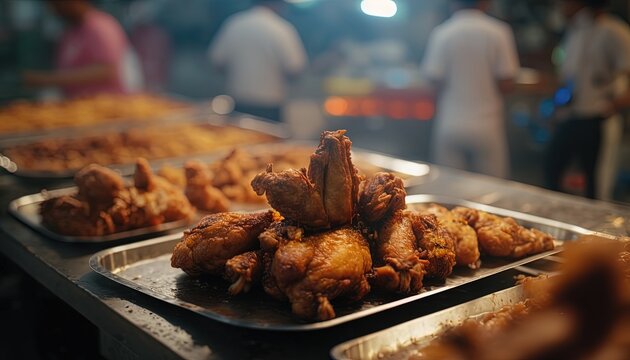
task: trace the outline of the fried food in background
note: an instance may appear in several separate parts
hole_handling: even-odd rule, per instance
[[[460,325],[448,330],[436,340],[416,351],[409,359],[485,359],[489,360],[562,359],[597,359],[616,360],[627,359],[630,340],[630,281],[628,277],[627,246],[623,242],[593,237],[586,237],[575,244],[568,244],[564,255],[565,261],[559,268],[559,276],[532,279],[524,281],[524,290],[528,297],[526,301],[466,321]]]
[[[186,183],[185,194],[188,199],[197,209],[212,213],[224,212],[228,211],[230,205],[229,201],[219,189],[210,185],[211,175],[207,167],[200,162],[190,161],[185,166]]]
[[[11,133],[68,127],[76,127],[116,122],[134,122],[149,121],[175,112],[187,108],[186,104],[167,98],[148,94],[126,95],[103,94],[94,97],[66,100],[58,102],[37,102],[17,101],[8,105],[0,110],[0,133]]]
[[[101,236],[123,231],[152,226],[171,221],[192,219],[195,211],[182,191],[165,180],[153,174],[145,159],[138,159],[133,186],[125,186],[121,176],[110,169],[96,165],[91,165],[78,172],[74,178],[79,190],[76,195],[59,197],[46,200],[41,204],[40,211],[43,225],[51,230],[64,235],[81,236]]]
[[[43,171],[56,172],[79,169],[93,163],[101,165],[122,164],[133,163],[137,157],[143,157],[149,160],[207,153],[218,149],[244,143],[261,143],[276,140],[271,136],[248,130],[231,127],[222,127],[189,123],[187,124],[173,124],[150,127],[133,128],[120,132],[113,132],[83,136],[79,138],[60,138],[46,139],[27,144],[13,146],[3,149],[5,155],[17,164],[20,170]]]

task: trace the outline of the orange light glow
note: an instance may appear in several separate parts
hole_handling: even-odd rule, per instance
[[[432,119],[435,113],[435,105],[431,101],[427,100],[422,100],[420,101],[416,101],[413,107],[413,111],[414,117],[420,120],[428,121],[428,120]]]
[[[339,97],[330,97],[325,101],[324,105],[325,111],[329,114],[333,116],[345,116],[348,111],[349,105],[347,100],[343,98]]]
[[[362,116],[376,116],[381,114],[382,108],[381,110],[382,105],[381,102],[372,98],[366,98],[362,100],[361,101],[360,108]]]
[[[405,119],[409,117],[408,105],[406,102],[399,100],[395,100],[387,104],[387,115],[394,119],[400,120]]]

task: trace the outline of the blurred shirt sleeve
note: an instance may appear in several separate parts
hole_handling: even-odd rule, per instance
[[[447,60],[446,53],[443,41],[441,41],[438,33],[434,31],[429,38],[421,69],[422,76],[432,81],[440,81],[444,79],[446,71],[446,62]]]
[[[215,37],[210,46],[208,50],[208,55],[211,62],[214,66],[219,67],[226,65],[229,51],[229,26],[224,26],[226,27],[221,28]]]
[[[495,74],[498,79],[513,79],[517,76],[520,66],[513,33],[510,28],[506,26],[505,31],[502,32],[497,43],[497,52]]]
[[[615,31],[611,37],[610,59],[614,67],[615,72],[620,73],[630,73],[630,28],[624,25],[616,26]]]
[[[306,66],[307,60],[305,51],[301,40],[297,32],[294,28],[287,27],[282,40],[277,42],[278,46],[278,57],[283,67],[284,73],[291,75],[296,75],[302,72]]]

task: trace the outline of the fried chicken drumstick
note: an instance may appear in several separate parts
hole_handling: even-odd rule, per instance
[[[406,193],[402,179],[390,173],[381,172],[374,175],[372,178],[362,182],[360,186],[358,202],[358,212],[363,220],[369,223],[377,223],[391,215],[398,210],[403,210],[406,206],[405,199]]]
[[[252,187],[258,195],[266,194],[269,204],[288,220],[294,221],[310,230],[327,229],[351,224],[355,211],[360,181],[357,171],[352,162],[350,153],[351,142],[345,135],[345,130],[326,131],[322,134],[319,146],[311,158],[308,170],[304,169],[299,170],[291,169],[277,173],[273,172],[273,168],[270,164],[266,171],[257,175],[251,182]]]

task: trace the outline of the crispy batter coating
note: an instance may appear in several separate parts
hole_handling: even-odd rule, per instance
[[[105,207],[111,204],[118,193],[125,188],[123,180],[119,174],[108,168],[94,164],[92,164],[80,170],[75,176],[74,180],[79,190],[79,196],[85,199],[92,204],[97,204],[101,207]]]
[[[197,226],[185,232],[181,242],[176,245],[171,258],[171,267],[180,268],[190,275],[198,275],[204,273],[215,275],[222,275],[227,261],[236,256],[252,250],[256,250],[259,246],[258,237],[274,220],[274,211],[267,211],[252,214],[234,213],[222,213],[209,215],[203,218]]]
[[[418,245],[424,252],[424,259],[428,260],[429,264],[426,270],[426,276],[432,278],[440,280],[445,280],[452,272],[456,261],[455,248],[455,242],[451,235],[439,222],[435,215],[425,215],[413,212],[411,216],[413,231],[418,241]]]
[[[410,212],[406,211],[397,211],[380,226],[373,247],[373,254],[375,266],[375,287],[385,291],[406,294],[418,293],[422,289],[425,272],[429,265],[428,261],[422,259],[423,253],[414,234]]]
[[[477,233],[480,249],[484,254],[497,257],[519,258],[554,249],[553,237],[536,229],[527,229],[519,225],[514,219],[506,217],[501,217],[481,211],[459,207],[452,210],[453,214],[467,221],[469,225],[473,227]]]
[[[359,190],[358,211],[362,219],[369,223],[376,223],[384,219],[394,213],[395,211],[407,208],[405,202],[406,193],[402,179],[390,173],[381,172],[376,174],[372,178],[362,182]]]
[[[270,205],[289,220],[294,221],[311,230],[326,229],[350,224],[355,214],[360,178],[355,167],[352,163],[350,154],[351,142],[345,135],[345,130],[331,132],[327,131],[322,134],[319,147],[312,156],[308,170],[299,170],[291,169],[276,173],[270,165],[265,172],[258,174],[251,183],[253,189],[259,195],[265,194]]]
[[[302,232],[296,229],[276,232],[273,236],[277,242],[277,249],[273,255],[269,270],[271,289],[266,285],[265,290],[275,297],[280,299],[284,294],[291,304],[293,313],[300,318],[314,320],[327,320],[336,317],[331,301],[342,298],[351,301],[359,301],[369,292],[370,288],[367,277],[372,267],[369,245],[363,236],[356,230],[344,227],[339,229],[314,234],[302,237]],[[278,240],[278,235],[283,235]]]
[[[447,208],[436,204],[432,204],[421,212],[428,214],[434,214],[447,231],[449,232],[456,242],[455,253],[456,251],[456,265],[461,266],[466,266],[472,269],[480,268],[480,254],[478,241],[476,232],[464,219],[451,213]]]
[[[253,284],[260,282],[262,275],[263,264],[262,257],[262,253],[259,249],[258,251],[250,251],[233,257],[226,262],[223,277],[232,284],[228,289],[228,293],[231,295],[236,295],[249,292]]]

